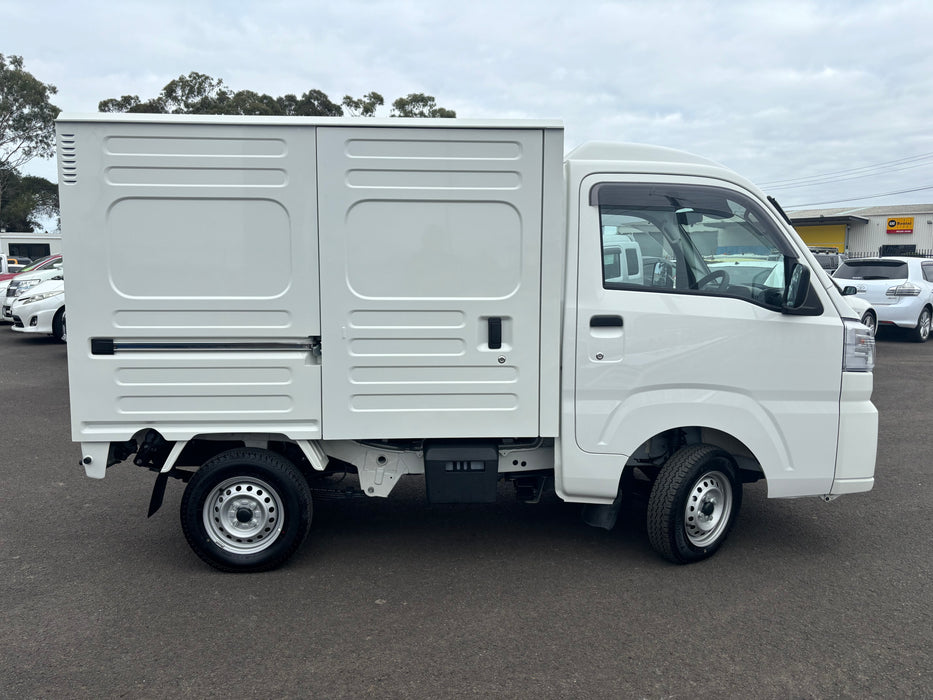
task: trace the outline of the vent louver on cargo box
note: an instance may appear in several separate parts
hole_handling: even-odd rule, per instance
[[[65,184],[76,184],[77,180],[77,153],[76,142],[74,134],[60,134],[59,139],[59,153],[60,175],[61,182]]]

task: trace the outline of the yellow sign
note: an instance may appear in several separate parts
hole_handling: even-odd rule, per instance
[[[887,219],[887,234],[913,234],[914,219],[913,217],[895,217]]]

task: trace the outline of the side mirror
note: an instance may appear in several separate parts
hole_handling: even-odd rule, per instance
[[[810,270],[800,263],[795,263],[787,283],[785,287],[782,306],[782,312],[789,314],[800,314],[806,302],[810,289]]]
[[[846,285],[842,290],[842,295],[845,296],[855,295],[859,292],[856,287],[851,285]]]

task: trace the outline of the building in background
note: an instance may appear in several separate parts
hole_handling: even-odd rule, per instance
[[[933,204],[893,205],[872,207],[815,209],[790,212],[789,216],[796,230],[810,247],[833,248],[851,255],[894,255],[917,254],[933,255]]]
[[[0,231],[0,253],[13,257],[23,257],[35,260],[53,254],[61,253],[61,234],[22,233]]]

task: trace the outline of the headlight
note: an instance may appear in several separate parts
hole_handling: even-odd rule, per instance
[[[18,300],[19,304],[23,305],[43,300],[62,295],[65,293],[62,289],[57,291],[53,291],[41,293],[27,297]]]
[[[13,291],[13,296],[19,296],[29,289],[38,285],[43,280],[36,279],[32,280],[24,280],[15,285],[15,288],[12,284],[9,289]]]

